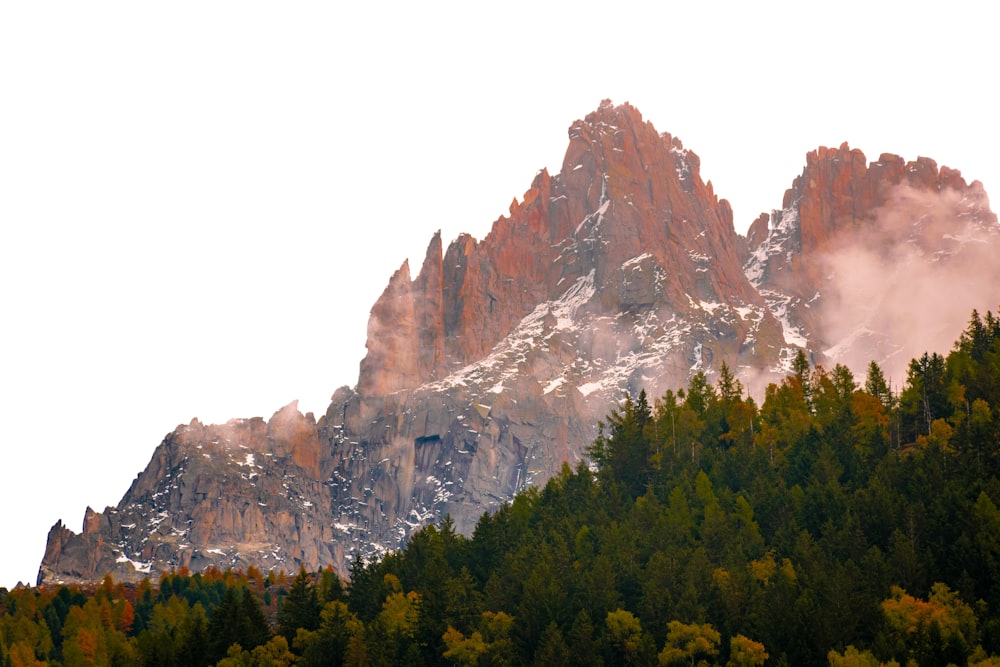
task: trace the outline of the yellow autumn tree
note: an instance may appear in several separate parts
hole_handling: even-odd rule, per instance
[[[450,625],[442,637],[446,648],[442,656],[456,665],[472,667],[484,660],[493,664],[510,655],[513,649],[510,633],[513,626],[514,618],[503,612],[495,612],[486,611],[482,615],[477,629],[468,637]]]
[[[828,659],[830,667],[899,667],[899,663],[892,661],[888,663],[882,663],[869,651],[862,652],[852,645],[848,645],[843,653],[832,650],[828,653]]]
[[[658,656],[660,666],[667,667],[677,665],[709,665],[708,661],[718,655],[718,649],[721,639],[719,632],[710,624],[686,624],[676,620],[668,622],[668,631],[664,648]]]
[[[943,583],[933,583],[927,600],[914,597],[898,586],[892,586],[890,597],[882,602],[881,606],[888,636],[895,646],[899,658],[915,659],[919,662],[937,657],[960,655],[967,660],[977,642],[977,625],[974,612],[971,607],[961,600],[956,592]]]
[[[763,644],[753,640],[741,634],[738,634],[730,639],[730,657],[727,663],[727,667],[760,667],[765,663],[769,656]]]

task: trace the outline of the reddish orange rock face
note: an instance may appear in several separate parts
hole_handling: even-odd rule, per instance
[[[481,243],[464,234],[451,244],[442,258],[440,234],[433,237],[417,279],[411,280],[407,263],[395,275],[371,312],[367,357],[362,363],[357,392],[364,396],[379,396],[434,381],[489,353],[538,303],[558,298],[568,286],[593,269],[601,303],[614,314],[623,304],[614,302],[618,289],[610,282],[625,261],[649,254],[657,266],[670,269],[656,305],[684,314],[692,308],[690,300],[762,305],[762,301],[741,270],[746,242],[734,232],[731,207],[700,179],[700,159],[669,134],[659,134],[631,105],[613,106],[605,101],[597,111],[569,127],[570,142],[560,174],[553,178],[545,170],[538,174],[520,202],[511,204],[509,217],[499,218]],[[711,262],[711,270],[698,271],[705,260]]]

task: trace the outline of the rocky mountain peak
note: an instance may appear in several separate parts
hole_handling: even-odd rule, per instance
[[[613,310],[621,284],[610,279],[630,260],[645,254],[663,274],[659,300],[673,311],[686,312],[700,301],[762,307],[764,302],[746,280],[741,267],[743,240],[734,232],[731,207],[701,180],[699,158],[672,135],[658,133],[633,106],[604,103],[597,110],[571,125],[562,171],[555,178],[542,169],[522,198],[511,203],[509,216],[500,217],[481,243],[464,234],[450,244],[442,259],[440,234],[433,237],[418,276],[411,281],[406,263],[395,275],[372,310],[368,335],[368,355],[362,363],[357,392],[365,397],[383,395],[440,379],[486,354],[541,302],[557,298],[592,270],[599,302]]]
[[[607,102],[568,128],[569,144],[558,175],[542,169],[481,241],[464,233],[445,246],[439,232],[432,236],[416,277],[404,260],[371,310],[366,350],[356,386],[337,389],[319,422],[291,403],[271,416],[211,425],[193,421],[168,435],[117,507],[87,512],[79,536],[58,522],[51,530],[38,581],[96,580],[108,571],[126,579],[180,567],[338,567],[344,572],[353,555],[374,556],[399,546],[414,530],[449,513],[459,531],[470,532],[483,512],[493,510],[526,486],[546,481],[565,463],[576,464],[596,434],[596,422],[626,394],[646,389],[653,397],[685,385],[694,373],[714,374],[724,361],[752,386],[783,377],[798,349],[807,349],[816,361],[868,362],[851,356],[874,350],[884,358],[904,358],[903,332],[877,317],[881,311],[915,331],[933,328],[907,317],[932,288],[913,281],[913,274],[964,281],[958,292],[972,299],[970,284],[996,285],[997,223],[979,183],[966,185],[959,173],[921,157],[912,163],[888,154],[871,163],[846,144],[811,152],[779,209],[758,217],[744,239],[734,231],[731,208],[700,175],[700,159],[677,138],[657,131],[633,106]],[[966,321],[969,300],[949,298],[961,312],[945,317],[949,336]],[[980,276],[969,279],[940,267],[976,266]],[[883,293],[872,287],[903,285]]]

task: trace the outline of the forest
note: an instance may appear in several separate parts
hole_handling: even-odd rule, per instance
[[[31,665],[255,666],[312,665],[678,665],[949,665],[1000,666],[1000,318],[974,313],[949,354],[928,353],[910,362],[904,386],[894,389],[873,361],[862,381],[844,366],[812,367],[801,352],[789,377],[768,387],[759,406],[725,365],[713,385],[700,373],[685,387],[651,400],[643,393],[628,397],[603,420],[585,463],[564,469],[543,487],[528,489],[495,513],[482,515],[471,537],[458,534],[449,519],[418,531],[403,549],[372,562],[355,561],[345,581],[332,572],[180,571],[130,587],[107,578],[93,587],[0,588],[0,667]]]

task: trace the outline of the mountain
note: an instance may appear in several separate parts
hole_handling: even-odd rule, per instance
[[[808,154],[806,168],[785,194],[781,209],[760,217],[747,232],[749,256],[743,263],[748,277],[768,303],[769,310],[783,322],[787,343],[810,349],[815,360],[830,365],[841,362],[858,372],[872,359],[886,366],[889,375],[901,379],[910,358],[928,350],[944,350],[951,344],[950,331],[966,319],[971,308],[993,308],[998,301],[997,221],[980,182],[966,183],[959,172],[922,157],[910,163],[890,153],[869,164],[863,153],[844,144],[837,148],[821,148]]]
[[[480,242],[464,234],[444,248],[440,233],[433,236],[416,278],[404,261],[370,312],[366,355],[355,388],[340,387],[318,421],[289,404],[272,416],[207,427],[195,421],[169,434],[117,507],[96,513],[88,508],[81,535],[58,523],[51,530],[38,582],[94,580],[109,571],[122,580],[175,568],[335,566],[344,572],[354,555],[373,556],[399,546],[415,528],[450,515],[459,531],[471,532],[478,518],[529,485],[545,482],[566,462],[575,464],[597,433],[597,422],[626,393],[646,389],[653,397],[686,384],[696,371],[712,376],[725,362],[754,389],[785,375],[798,349],[806,349],[816,362],[850,362],[858,373],[872,356],[885,363],[915,354],[912,326],[900,326],[899,313],[929,309],[915,277],[926,274],[948,305],[963,312],[941,318],[949,336],[964,323],[971,308],[996,305],[998,227],[982,187],[924,158],[909,163],[889,154],[872,163],[847,146],[810,152],[804,172],[786,193],[781,209],[757,219],[745,238],[735,232],[731,207],[701,178],[699,158],[672,135],[658,132],[634,107],[607,102],[569,128],[569,144],[559,175],[539,171],[525,194]]]

